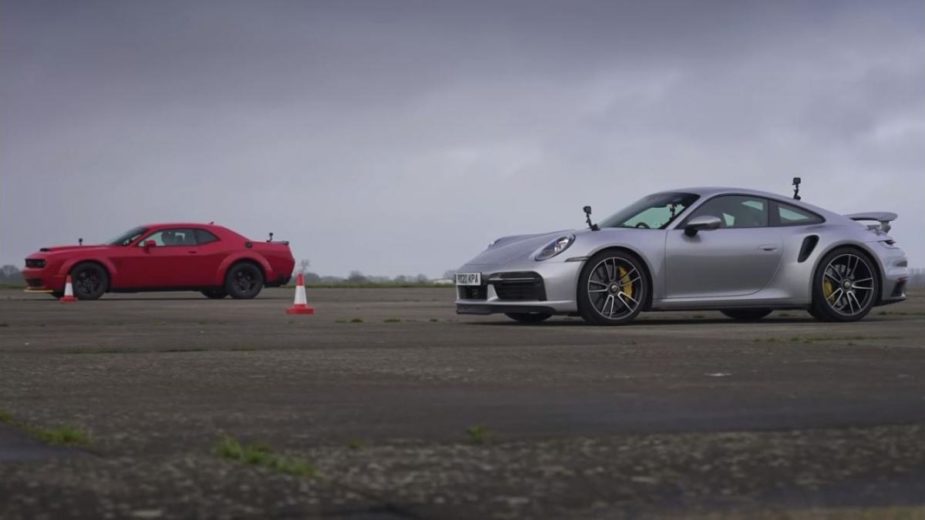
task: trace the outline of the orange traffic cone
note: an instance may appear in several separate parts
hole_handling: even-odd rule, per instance
[[[71,277],[69,274],[66,279],[65,289],[64,294],[59,300],[59,302],[64,303],[72,303],[78,300],[74,297]]]
[[[303,274],[300,272],[297,276],[295,297],[293,305],[287,309],[286,314],[297,314],[312,315],[315,313],[315,309],[307,304],[306,292],[305,291]]]

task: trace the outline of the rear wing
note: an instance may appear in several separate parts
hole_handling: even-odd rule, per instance
[[[862,212],[845,215],[849,218],[855,221],[863,222],[865,221],[878,222],[878,224],[872,225],[867,225],[868,229],[875,231],[880,231],[887,234],[891,228],[890,222],[898,219],[898,215],[896,213],[888,212]]]

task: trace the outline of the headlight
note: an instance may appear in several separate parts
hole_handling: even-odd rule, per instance
[[[575,235],[569,235],[558,238],[546,246],[536,255],[535,260],[538,261],[542,261],[556,256],[568,249],[575,239]]]

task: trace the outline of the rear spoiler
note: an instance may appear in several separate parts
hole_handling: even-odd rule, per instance
[[[879,223],[879,226],[868,226],[869,229],[876,228],[885,233],[889,232],[891,228],[890,223],[891,222],[898,219],[898,215],[896,213],[888,212],[863,212],[845,215],[849,218],[855,221],[875,221]]]

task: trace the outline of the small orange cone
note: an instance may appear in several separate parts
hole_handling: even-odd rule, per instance
[[[303,274],[299,273],[297,276],[295,297],[293,305],[287,309],[286,314],[295,314],[312,315],[315,313],[315,309],[307,304],[306,292],[305,291]]]
[[[65,289],[64,294],[59,300],[59,302],[64,303],[72,303],[77,301],[73,294],[73,290],[71,277],[69,274],[66,279]]]

